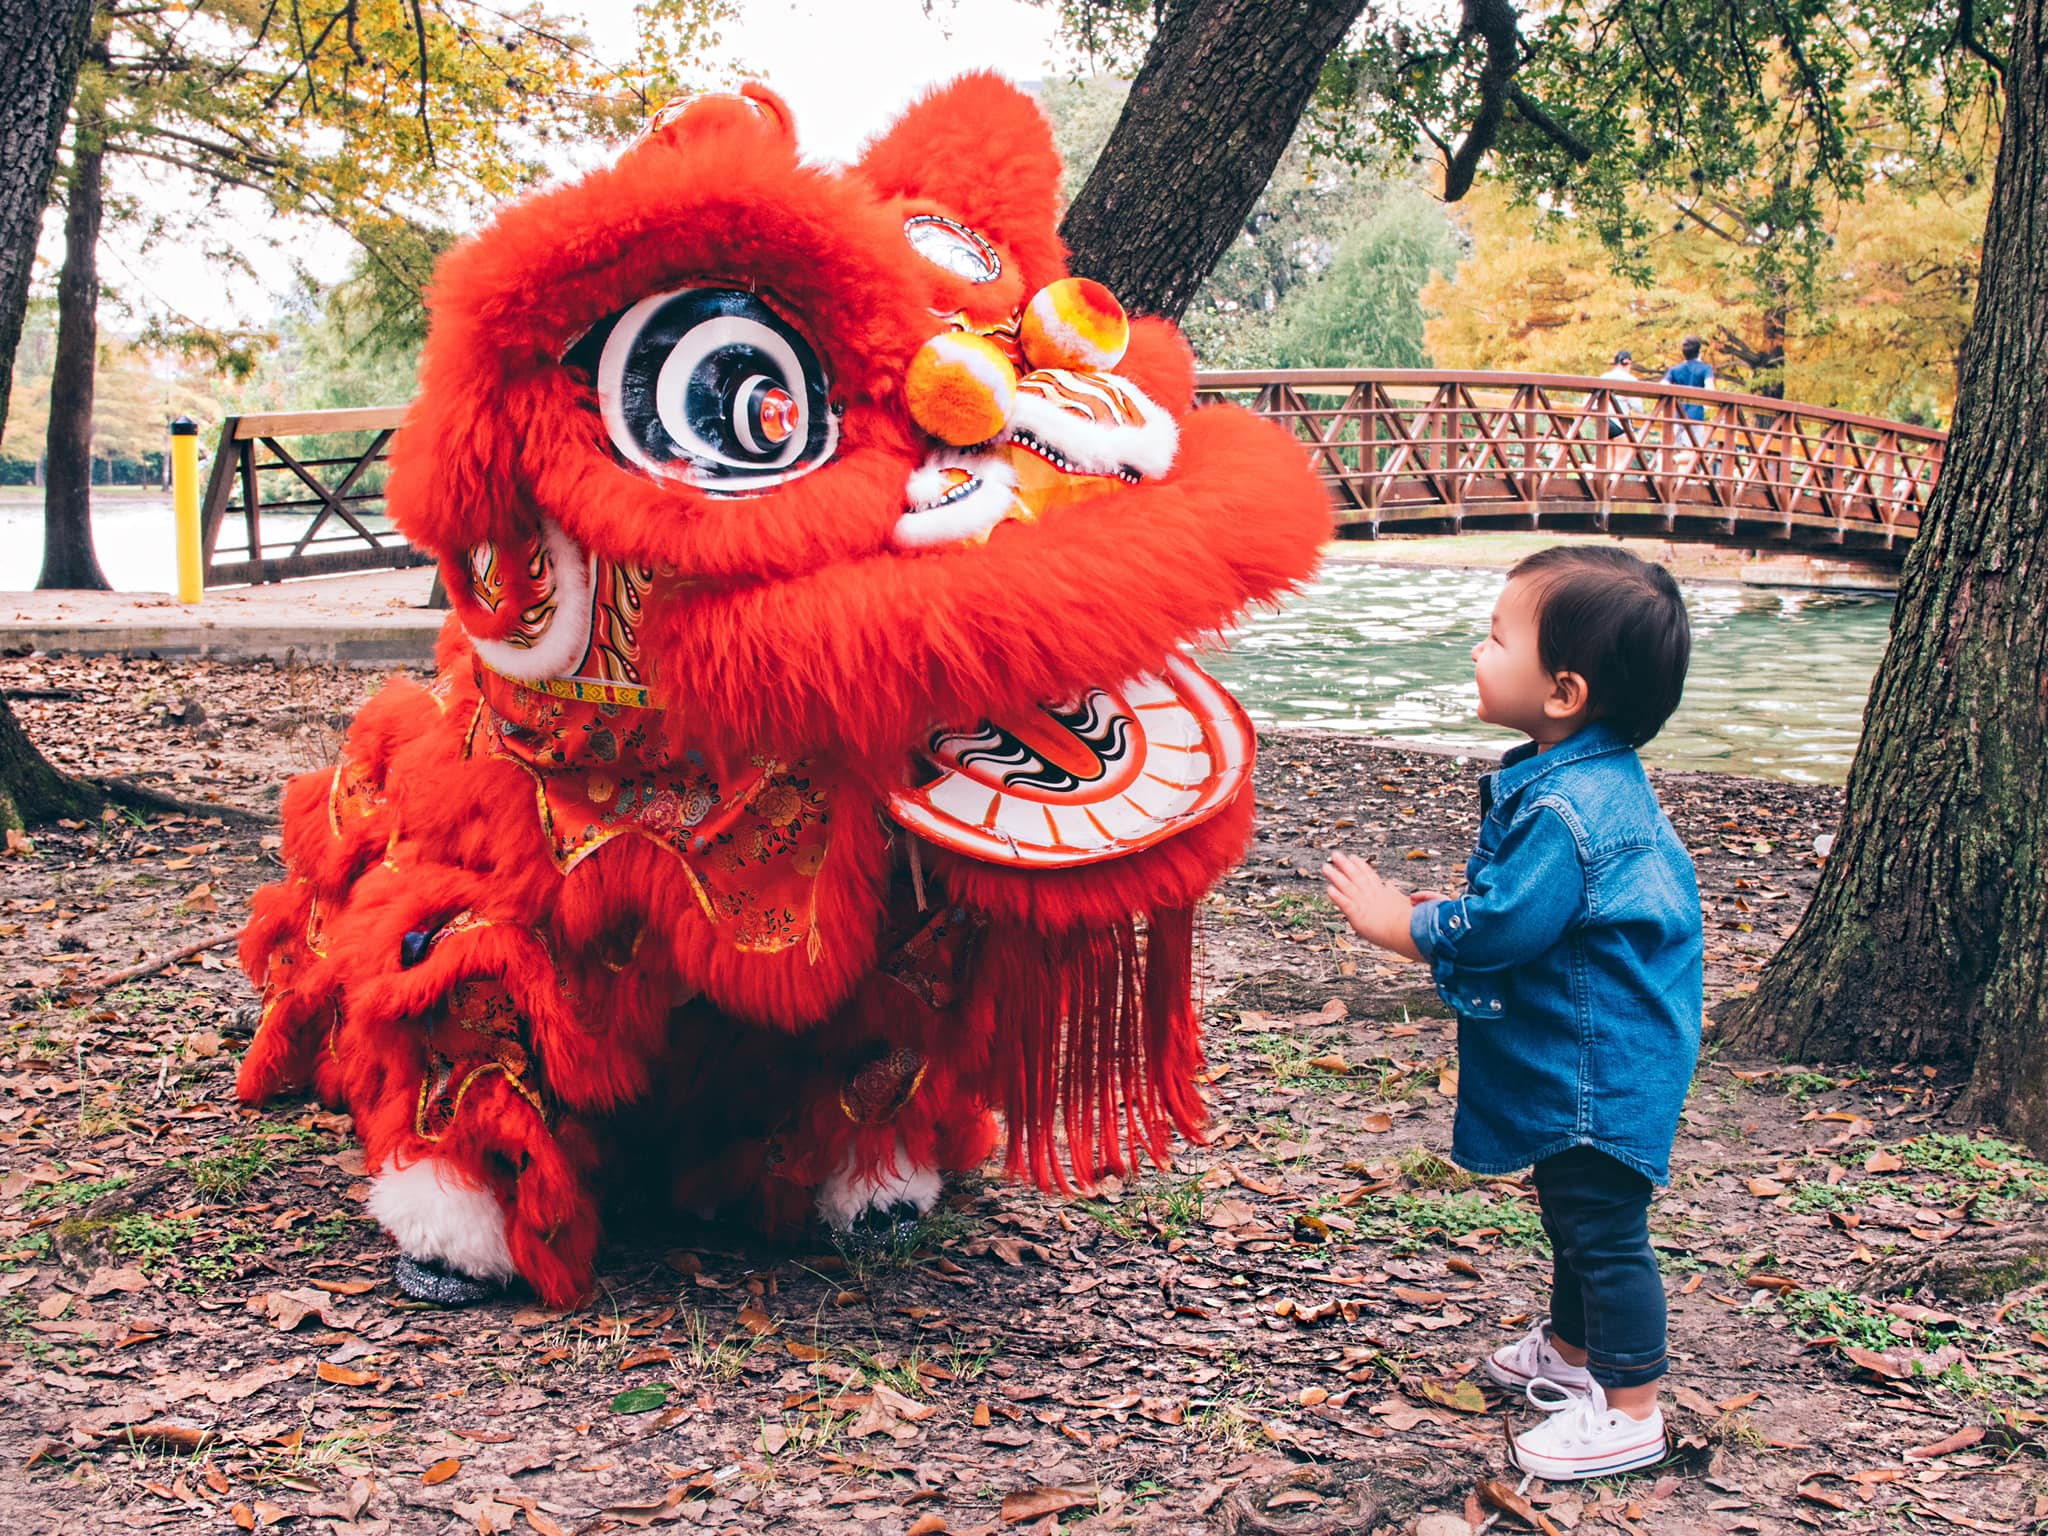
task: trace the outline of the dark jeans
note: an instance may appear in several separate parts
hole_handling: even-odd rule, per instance
[[[1666,1303],[1662,1279],[1649,1241],[1647,1214],[1654,1185],[1647,1177],[1591,1147],[1577,1147],[1536,1164],[1533,1171],[1544,1228],[1554,1255],[1551,1327],[1555,1338],[1588,1351],[1590,1375],[1606,1389],[1646,1385],[1666,1373]]]

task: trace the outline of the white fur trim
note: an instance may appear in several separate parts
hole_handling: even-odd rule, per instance
[[[411,1258],[437,1260],[471,1278],[499,1282],[510,1280],[516,1272],[508,1247],[505,1215],[496,1198],[488,1191],[470,1185],[438,1159],[428,1158],[400,1168],[393,1158],[374,1177],[366,1208]]]
[[[892,530],[892,541],[898,548],[915,549],[961,542],[981,537],[1022,509],[1014,499],[1015,471],[1004,458],[941,453],[929,457],[909,478],[905,492],[908,509]],[[942,505],[936,505],[947,492],[944,469],[961,469],[977,477],[980,484]]]
[[[1139,421],[1118,425],[1102,424],[1029,387],[1030,374],[1019,390],[1010,425],[1011,435],[1024,431],[1062,454],[1078,473],[1113,474],[1126,467],[1148,477],[1164,476],[1172,466],[1178,447],[1178,428],[1172,417],[1127,379],[1115,374],[1079,374],[1061,370],[1043,370],[1069,388],[1088,392],[1091,379],[1100,378],[1106,387],[1127,396],[1139,407]]]
[[[853,1152],[817,1191],[816,1207],[823,1218],[833,1229],[846,1232],[867,1209],[884,1211],[900,1202],[912,1205],[921,1217],[935,1206],[942,1188],[938,1171],[915,1165],[899,1138],[895,1151],[893,1166],[885,1164],[866,1177],[858,1174]]]
[[[476,653],[494,672],[519,681],[537,681],[570,674],[583,658],[588,647],[594,596],[590,565],[581,548],[554,521],[542,519],[542,539],[551,557],[555,583],[556,609],[546,627],[530,646],[518,646],[505,641],[472,637]]]

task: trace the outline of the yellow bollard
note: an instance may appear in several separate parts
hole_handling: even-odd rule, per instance
[[[176,536],[179,602],[194,605],[202,599],[203,578],[198,470],[198,425],[188,417],[180,417],[171,424],[172,483]]]

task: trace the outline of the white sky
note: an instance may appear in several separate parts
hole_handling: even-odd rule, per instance
[[[974,68],[996,68],[1022,82],[1057,72],[1056,8],[1009,0],[935,0],[929,17],[919,0],[742,0],[740,19],[727,25],[713,59],[737,64],[775,88],[790,105],[807,155],[844,160],[926,86]],[[229,273],[207,259],[199,244],[166,237],[145,250],[134,237],[117,235],[103,243],[102,277],[140,309],[180,312],[211,324],[263,323],[272,315],[274,295],[290,289],[294,258],[330,282],[346,272],[352,248],[343,236],[315,226],[278,228],[251,197],[239,214],[246,228],[284,236],[283,250],[252,239],[242,247],[256,274]],[[556,0],[557,9],[584,17],[600,56],[620,60],[633,45],[633,0]],[[61,256],[61,214],[47,218],[41,251],[52,272]],[[176,216],[176,195],[138,185],[126,188]]]

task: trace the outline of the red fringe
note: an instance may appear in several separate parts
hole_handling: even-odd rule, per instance
[[[1103,1173],[1127,1174],[1148,1160],[1166,1169],[1173,1133],[1200,1142],[1208,1117],[1195,1080],[1203,1065],[1197,1012],[1191,1000],[1194,909],[1168,906],[1148,913],[1142,936],[1135,918],[1086,931],[1050,934],[1004,924],[985,935],[983,957],[995,1044],[993,1095],[1003,1101],[1008,1132],[1007,1172],[1064,1193],[1093,1184]]]

